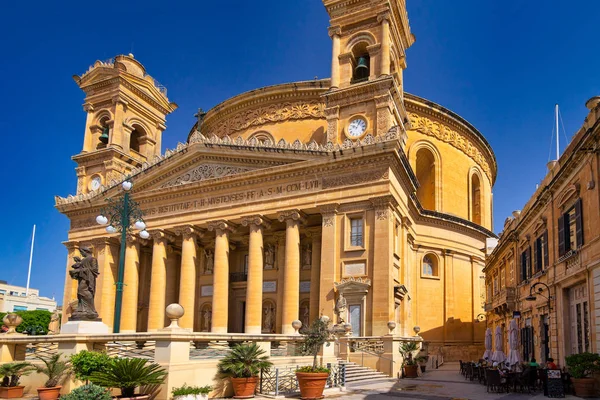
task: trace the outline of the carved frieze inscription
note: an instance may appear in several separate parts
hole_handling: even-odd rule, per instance
[[[252,168],[233,166],[210,164],[205,164],[197,167],[161,185],[160,188],[165,188],[210,179],[223,177],[238,174],[252,170]]]

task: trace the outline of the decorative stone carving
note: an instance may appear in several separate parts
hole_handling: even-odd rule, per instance
[[[268,243],[265,245],[264,254],[264,269],[274,269],[275,263],[275,247],[272,243]]]
[[[208,222],[208,230],[210,231],[214,231],[218,233],[219,233],[219,231],[223,232],[227,232],[231,233],[235,232],[235,230],[236,226],[233,224],[227,221],[223,220],[215,220],[217,221],[212,221]]]
[[[323,178],[322,185],[323,189],[360,184],[367,182],[376,181],[389,178],[389,170],[386,168],[378,170],[339,176],[327,177]]]
[[[284,222],[289,219],[296,221],[298,221],[301,223],[305,223],[306,221],[306,217],[302,211],[295,209],[292,210],[281,211],[280,214],[279,212],[278,218],[280,222]]]
[[[409,113],[412,129],[423,134],[434,137],[449,144],[458,149],[473,159],[480,166],[492,182],[492,173],[489,165],[483,154],[462,134],[456,131],[451,129],[440,123],[414,113]]]
[[[271,221],[265,217],[261,215],[253,215],[251,216],[243,217],[241,222],[244,227],[254,225],[259,226],[263,226],[264,228],[269,229],[271,225]]]
[[[252,170],[252,168],[244,167],[232,166],[213,164],[203,164],[161,185],[160,187],[164,188],[186,184],[201,181],[233,175],[245,172]]]
[[[209,249],[204,251],[205,256],[206,258],[205,263],[204,274],[208,275],[212,275],[214,268],[214,254],[212,250]]]

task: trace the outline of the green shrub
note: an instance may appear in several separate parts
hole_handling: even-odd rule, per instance
[[[208,395],[213,388],[209,385],[201,387],[192,386],[188,386],[184,383],[182,387],[172,389],[172,394],[174,397],[176,396],[197,395],[201,394]]]
[[[5,387],[13,387],[18,386],[21,376],[27,375],[32,372],[35,368],[31,364],[27,362],[15,362],[13,363],[8,363],[0,365],[0,375],[3,378],[0,386]]]
[[[594,353],[584,352],[586,353],[575,354],[565,357],[569,372],[573,377],[577,379],[584,378],[589,376],[593,373],[600,370],[600,354]]]
[[[318,367],[308,366],[304,366],[297,369],[296,372],[307,373],[329,373],[330,371],[328,368],[324,367],[316,366]]]
[[[105,372],[109,367],[112,360],[110,356],[103,352],[84,351],[71,355],[70,360],[75,375],[78,380],[88,382],[92,373],[98,371]]]
[[[92,384],[90,384],[77,388],[70,393],[64,396],[61,396],[61,400],[112,400],[112,397],[108,390],[99,386]]]
[[[95,384],[108,388],[119,388],[123,397],[133,397],[136,387],[148,385],[159,385],[163,383],[168,373],[156,363],[149,363],[147,359],[133,358],[115,358],[109,365],[106,371],[95,371],[90,376],[90,381]]]
[[[46,335],[48,332],[48,328],[51,318],[52,313],[45,310],[34,310],[32,311],[18,311],[14,313],[22,317],[23,321],[15,330],[19,333],[32,333],[35,335]],[[6,314],[7,313],[0,313],[0,322]]]

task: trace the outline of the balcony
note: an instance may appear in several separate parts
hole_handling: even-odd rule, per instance
[[[492,303],[488,302],[487,301],[484,305],[484,310],[485,312],[489,312],[493,310]]]
[[[236,273],[231,273],[229,274],[229,278],[230,282],[246,282],[247,280],[247,273],[243,272],[234,272]]]
[[[494,294],[492,298],[491,309],[498,315],[502,315],[514,311],[516,304],[516,288],[512,287],[505,287],[495,294]]]

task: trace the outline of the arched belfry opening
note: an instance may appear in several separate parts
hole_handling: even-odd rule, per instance
[[[471,208],[470,213],[471,217],[471,221],[477,224],[481,225],[482,221],[481,214],[481,182],[478,174],[474,173],[471,176],[470,189],[471,187],[470,200],[471,198],[470,205]]]
[[[352,50],[353,60],[352,64],[353,66],[352,83],[356,83],[366,81],[369,79],[370,73],[370,58],[369,54],[367,50],[367,42],[360,42],[354,46]]]
[[[420,148],[416,154],[416,172],[416,176],[419,183],[419,187],[417,190],[417,196],[421,204],[425,209],[434,210],[436,209],[436,162],[433,153],[428,148]]]
[[[145,134],[145,133],[141,127],[137,125],[134,125],[134,129],[132,131],[130,135],[129,149],[134,151],[140,154],[140,150],[141,138],[146,135]]]

